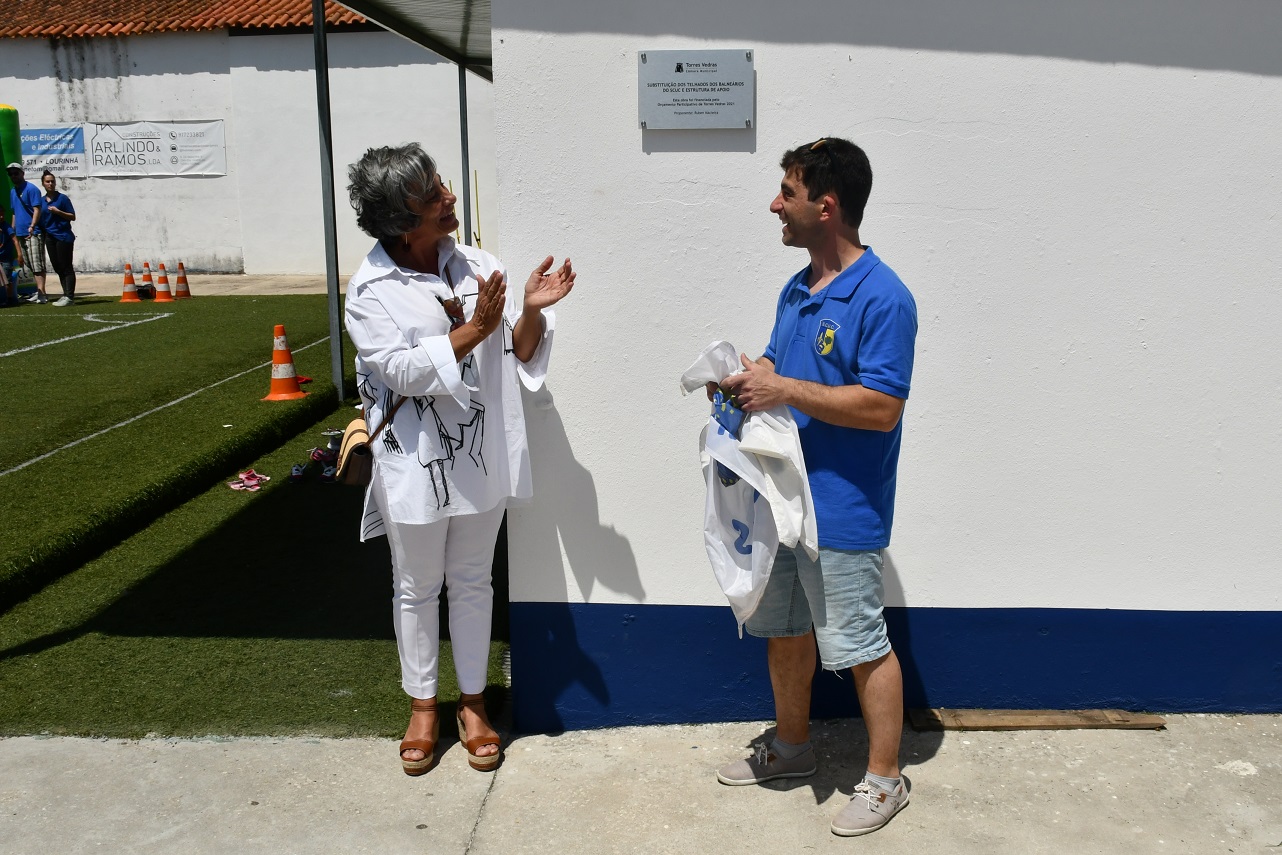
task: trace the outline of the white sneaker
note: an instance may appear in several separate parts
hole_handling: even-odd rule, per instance
[[[74,301],[71,297],[63,296],[53,303],[54,306],[59,307],[64,307],[73,305]]]
[[[857,836],[877,831],[909,803],[909,794],[902,781],[893,792],[888,792],[866,780],[856,786],[850,803],[840,811],[831,824],[831,831],[838,836]]]
[[[37,292],[37,297],[32,302],[39,304],[44,304],[48,303],[46,295]]]

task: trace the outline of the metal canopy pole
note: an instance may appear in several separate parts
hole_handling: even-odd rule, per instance
[[[327,45],[325,27],[324,0],[312,0],[316,84],[320,146],[323,218],[324,227],[332,375],[339,402],[345,400],[344,377],[344,365],[340,308],[337,236],[334,194],[333,153],[329,91]]]
[[[467,245],[473,245],[473,235],[471,219],[471,174],[469,158],[469,140],[467,110],[467,93],[466,78],[467,70],[464,63],[458,63],[459,80],[459,108],[461,135],[462,169],[462,197],[464,212],[463,220],[464,230],[464,240]]]

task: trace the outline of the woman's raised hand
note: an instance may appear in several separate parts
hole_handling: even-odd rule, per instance
[[[478,279],[478,296],[475,310],[470,322],[484,339],[500,326],[503,315],[506,288],[501,271],[495,271],[486,279]]]
[[[531,274],[525,286],[523,310],[528,311],[538,311],[556,304],[572,290],[576,274],[572,268],[568,257],[561,266],[549,273],[554,261],[553,256],[548,256]]]

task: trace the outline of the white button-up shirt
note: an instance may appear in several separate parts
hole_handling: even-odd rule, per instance
[[[384,517],[398,524],[426,524],[451,516],[489,511],[505,498],[515,505],[533,496],[519,381],[532,391],[543,386],[554,328],[554,313],[543,310],[544,330],[537,350],[528,363],[521,363],[513,353],[512,331],[520,317],[522,295],[509,284],[502,325],[459,363],[449,338],[451,322],[443,303],[455,297],[462,301],[465,318],[470,319],[475,310],[480,280],[504,268],[496,257],[447,237],[438,244],[440,277],[396,266],[380,243],[375,245],[347,286],[345,316],[347,331],[357,350],[356,367],[358,388],[371,434],[403,395],[409,398],[373,442],[374,474],[366,496],[360,539],[383,535]]]

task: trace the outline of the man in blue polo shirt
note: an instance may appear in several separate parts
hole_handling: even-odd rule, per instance
[[[808,250],[811,263],[788,281],[779,297],[774,328],[765,354],[754,362],[741,355],[745,371],[722,381],[744,411],[763,410],[787,403],[797,421],[818,522],[819,560],[810,561],[803,550],[781,547],[760,605],[745,626],[750,634],[768,638],[768,661],[777,716],[775,740],[758,747],[754,756],[719,769],[718,779],[731,786],[813,775],[818,767],[809,740],[809,709],[816,654],[826,670],[850,669],[869,735],[868,770],[850,802],[833,820],[831,830],[842,837],[865,834],[883,827],[909,800],[897,762],[903,718],[902,674],[887,636],[883,612],[882,552],[890,540],[904,404],[909,392],[917,320],[915,300],[896,274],[860,241],[859,229],[873,178],[866,154],[849,140],[825,138],[785,153],[780,193],[769,208],[782,220],[782,243]]]

